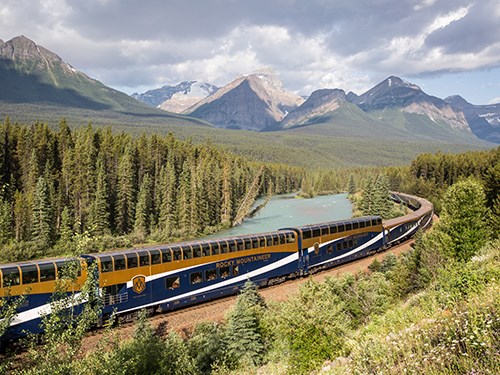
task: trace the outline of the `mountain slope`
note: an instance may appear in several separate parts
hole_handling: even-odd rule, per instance
[[[215,93],[219,88],[208,83],[203,83],[195,81],[184,81],[174,85],[165,85],[158,89],[149,90],[141,94],[135,93],[130,96],[144,103],[154,107],[158,107],[165,110],[176,113],[180,113],[192,106],[204,98]]]
[[[474,105],[468,102],[463,98],[457,95],[451,96],[444,99],[455,110],[463,112],[467,121],[471,128],[474,134],[476,134],[479,138],[500,144],[500,103],[488,105]]]
[[[346,96],[344,90],[334,89],[321,89],[313,92],[304,103],[294,110],[286,115],[280,125],[282,129],[290,128],[299,125],[306,125],[310,123],[314,123],[317,117],[329,112],[333,111],[339,107],[341,102],[346,101]]]
[[[0,117],[9,116],[13,119],[24,121],[47,119],[53,120],[57,116],[80,121],[94,121],[101,118],[107,122],[112,119],[134,123],[162,122],[166,124],[170,123],[208,125],[203,122],[183,116],[174,116],[157,109],[148,106],[119,91],[113,89],[77,70],[54,53],[37,44],[22,35],[0,44],[0,82],[2,82],[0,93]]]
[[[287,92],[283,89],[281,83],[272,72],[265,71],[238,78],[184,112],[190,115],[207,121],[219,127],[235,129],[260,130],[273,127],[283,119],[287,113],[300,105],[304,101],[301,97]]]
[[[455,111],[443,100],[426,94],[418,86],[405,81],[398,77],[391,76],[360,96],[354,99],[354,103],[367,112],[389,108],[393,109],[398,108],[405,112],[425,115],[435,122],[443,122],[449,125],[453,129],[461,131],[471,131],[463,113],[459,111]]]

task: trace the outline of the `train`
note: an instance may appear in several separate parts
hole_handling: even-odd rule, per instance
[[[420,229],[425,229],[432,223],[433,205],[425,199],[403,193],[391,192],[393,201],[403,204],[412,209],[407,215],[385,221],[379,216],[369,216],[302,226],[285,228],[270,232],[146,247],[142,248],[82,255],[78,257],[37,260],[0,265],[0,306],[5,306],[8,299],[23,295],[25,299],[1,339],[8,340],[25,336],[27,332],[37,333],[42,331],[42,317],[51,312],[51,297],[55,290],[58,279],[62,277],[65,268],[72,267],[77,269],[76,279],[72,283],[71,293],[78,293],[88,278],[93,277],[102,306],[100,322],[106,322],[113,316],[125,320],[133,319],[140,309],[146,309],[150,313],[163,312],[237,293],[248,279],[260,287],[279,283],[292,278],[300,277],[364,257],[383,250],[412,236]],[[89,264],[94,264],[93,272],[89,271]]]

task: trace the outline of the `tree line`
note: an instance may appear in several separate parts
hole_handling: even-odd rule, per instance
[[[10,123],[8,117],[0,126],[0,244],[4,249],[1,257],[5,260],[71,252],[94,251],[111,246],[130,246],[132,242],[160,241],[191,236],[230,226],[237,215],[250,209],[255,197],[267,194],[269,189],[278,194],[298,190],[304,173],[301,168],[272,164],[254,163],[207,143],[199,145],[177,139],[172,134],[162,137],[156,135],[135,137],[122,133],[113,133],[110,128],[95,129],[90,125],[72,130],[64,119],[60,121],[58,131],[53,130],[43,123],[36,123],[30,126]]]

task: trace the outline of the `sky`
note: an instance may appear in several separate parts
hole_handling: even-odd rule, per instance
[[[319,88],[339,88],[361,94],[389,76],[395,75],[418,85],[427,93],[443,98],[457,94],[474,104],[500,103],[500,0],[177,0],[0,0],[0,39],[6,41],[21,34],[57,54],[74,67],[107,85],[130,94],[188,80],[196,80],[222,86],[239,76],[252,73],[263,67],[273,69],[288,90],[304,96]]]

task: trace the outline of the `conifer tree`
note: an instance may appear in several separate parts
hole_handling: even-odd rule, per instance
[[[96,234],[101,235],[110,232],[110,224],[109,199],[109,195],[105,169],[103,160],[100,157],[97,162],[97,179],[95,197],[91,209],[91,213],[90,217],[91,219],[92,231]]]
[[[136,183],[135,159],[135,155],[132,144],[126,147],[125,153],[121,156],[118,167],[117,176],[117,206],[116,210],[117,230],[121,233],[128,233],[132,228],[135,216]]]
[[[225,158],[223,163],[222,178],[222,196],[221,213],[221,217],[220,221],[223,226],[229,226],[231,222],[232,214],[232,189],[233,191],[231,176],[231,166],[230,161]]]
[[[12,235],[12,211],[11,206],[7,200],[0,195],[0,245],[7,243],[11,239]]]
[[[356,192],[356,184],[355,182],[354,177],[351,173],[349,177],[348,188],[348,192],[350,195],[354,195]]]
[[[167,160],[167,164],[161,168],[159,185],[160,195],[159,220],[158,225],[161,232],[168,236],[171,234],[172,230],[176,225],[176,184],[176,177],[174,168],[171,162]]]
[[[32,232],[32,236],[33,240],[37,241],[42,248],[46,249],[52,246],[54,238],[53,231],[54,225],[53,210],[50,197],[49,187],[45,177],[41,176],[37,182],[33,205],[33,216],[32,221],[33,225]]]
[[[237,365],[249,363],[255,365],[261,364],[264,352],[264,344],[260,324],[261,318],[265,304],[262,298],[258,293],[255,284],[247,280],[239,296],[234,309],[229,318],[226,334],[227,349],[229,361]]]
[[[146,173],[143,178],[139,191],[135,213],[135,221],[134,228],[137,233],[142,236],[146,236],[149,232],[150,226],[150,219],[152,199],[151,198],[151,181],[150,177],[148,173]]]
[[[73,238],[74,233],[73,230],[73,224],[71,215],[67,206],[65,206],[62,211],[61,214],[60,237],[59,241],[63,244],[66,244],[71,242]]]

